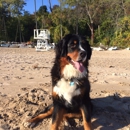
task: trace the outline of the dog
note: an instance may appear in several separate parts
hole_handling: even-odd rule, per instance
[[[66,121],[70,118],[78,118],[82,117],[83,121],[84,129],[87,130],[92,130],[91,120],[92,110],[92,105],[90,97],[90,83],[88,77],[88,72],[89,74],[88,68],[90,57],[91,59],[92,51],[88,41],[83,37],[78,35],[72,34],[67,34],[67,35],[63,37],[63,39],[59,41],[55,48],[56,55],[55,57],[54,64],[51,70],[52,84],[52,95],[53,105],[50,106],[47,110],[47,112],[41,114],[27,121],[30,123],[37,122],[40,120],[52,115],[52,121],[51,130],[58,130],[61,121]]]

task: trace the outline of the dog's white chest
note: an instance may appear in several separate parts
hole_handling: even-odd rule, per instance
[[[79,71],[74,68],[73,65],[69,64],[70,65],[66,65],[63,70],[63,74],[66,79],[71,79],[72,77],[79,78],[77,79],[85,77],[87,74],[87,72],[85,68],[83,72],[81,72]]]
[[[76,80],[69,82],[71,81],[67,81],[63,78],[60,79],[62,80],[59,80],[57,84],[55,85],[57,86],[54,86],[53,90],[57,95],[58,93],[59,97],[62,97],[66,100],[71,104],[72,98],[77,95],[80,95],[81,93],[80,88],[77,89],[77,81]]]

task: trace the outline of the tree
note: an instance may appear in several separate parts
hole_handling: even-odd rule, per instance
[[[123,48],[130,47],[130,17],[125,16],[124,18],[123,16],[123,18],[119,20],[119,27],[118,31],[116,31],[113,38],[111,43],[113,44],[111,45],[117,46]]]
[[[115,39],[115,35],[113,34],[117,34],[115,33],[119,32],[120,28],[120,19],[121,19],[128,15],[128,7],[130,7],[130,0],[120,0],[122,1],[117,0],[113,1],[114,0],[108,0],[104,1],[100,1],[100,8],[98,12],[98,16],[97,17],[101,18],[97,21],[99,21],[98,26],[99,27],[97,31],[96,32],[96,40],[99,42],[101,42],[106,45],[110,45],[111,44],[112,46],[113,42],[114,44],[113,39]],[[100,30],[100,34],[99,32]]]
[[[22,36],[24,37],[24,41],[30,41],[33,35],[34,30],[35,26],[35,19],[34,15],[32,15],[28,12],[26,10],[22,16],[20,16],[21,26]]]
[[[56,8],[51,9],[53,10],[51,14],[49,16],[51,20],[51,29],[53,32],[51,33],[55,33],[53,35],[54,42],[55,40],[56,42],[62,38],[66,33],[67,35],[67,31],[69,33],[68,29],[66,25],[67,25],[66,12],[65,10],[61,12],[61,8],[57,6],[55,6]],[[55,39],[58,38],[57,40]]]
[[[38,27],[41,28],[47,28],[48,26],[47,25],[47,21],[49,12],[47,10],[47,6],[43,5],[44,6],[40,6],[39,10],[37,12],[37,19],[39,23],[39,25],[42,25]]]
[[[50,29],[51,33],[51,40],[56,42],[60,39],[67,33],[74,33],[86,36],[86,39],[88,36],[90,40],[91,38],[91,45],[97,45],[101,42],[106,45],[111,45],[126,46],[129,41],[129,29],[125,28],[127,24],[127,20],[129,24],[130,7],[130,0],[74,0],[59,0],[60,6],[55,4],[52,8],[51,0],[48,0],[50,5],[50,13],[48,10],[46,6],[42,5],[36,13],[37,13],[38,28],[43,28]],[[0,40],[5,39],[5,32],[2,30],[6,30],[6,35],[9,41],[10,40],[14,40],[16,36],[16,32],[17,30],[16,26],[20,21],[20,27],[22,34],[21,38],[23,36],[25,41],[30,39],[30,37],[33,37],[33,30],[35,27],[35,20],[34,14],[30,15],[27,11],[26,13],[23,8],[25,4],[25,0],[1,0],[0,3],[0,24],[0,36]],[[6,29],[3,25],[3,17],[4,19],[4,25],[6,25]],[[17,39],[21,39],[19,34]],[[13,31],[15,33],[12,33],[12,29]],[[33,22],[28,22],[31,21]]]
[[[86,22],[90,30],[91,34],[91,44],[93,44],[94,38],[94,20],[98,11],[99,7],[100,7],[99,0],[90,0],[92,1],[88,0],[81,0],[83,1],[75,0],[62,0],[63,3],[66,8],[66,4],[67,5],[72,9],[76,11],[77,10],[79,11],[74,13],[74,14],[77,19],[78,19],[79,16],[80,18],[86,20]],[[79,14],[78,18],[77,15],[77,14]],[[88,29],[87,27],[86,29]]]

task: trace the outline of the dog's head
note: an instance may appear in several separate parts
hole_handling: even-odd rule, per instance
[[[66,35],[57,45],[56,48],[56,57],[58,58],[65,57],[69,60],[68,61],[76,62],[80,62],[84,63],[90,59],[91,57],[92,51],[88,42],[84,37],[77,35],[71,34]]]

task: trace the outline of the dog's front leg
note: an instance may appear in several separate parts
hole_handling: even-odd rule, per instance
[[[84,105],[82,105],[82,107],[80,109],[82,116],[83,120],[84,130],[92,130],[91,119],[91,108]]]
[[[51,130],[58,130],[58,128],[60,124],[63,119],[63,115],[65,114],[65,110],[59,106],[58,105],[54,105],[54,109],[52,117],[52,123]]]

